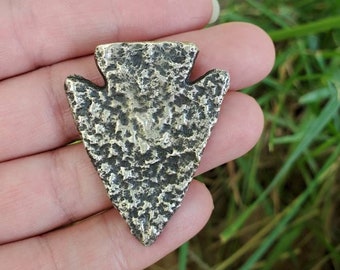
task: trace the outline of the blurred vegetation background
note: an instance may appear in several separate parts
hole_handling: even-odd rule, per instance
[[[243,91],[255,97],[264,110],[266,125],[261,139],[255,148],[245,156],[202,175],[199,179],[209,187],[214,199],[215,207],[212,217],[202,232],[179,249],[148,269],[153,270],[173,269],[186,270],[261,269],[340,269],[340,88],[340,1],[336,0],[317,1],[313,0],[261,0],[248,0],[242,1],[220,0],[221,14],[218,23],[233,21],[245,21],[258,25],[268,32],[274,40],[277,52],[276,64],[270,76],[259,84]]]

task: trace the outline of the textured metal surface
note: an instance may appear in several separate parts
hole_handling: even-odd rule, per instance
[[[71,76],[66,79],[65,86],[68,99],[85,147],[103,183],[112,202],[126,221],[134,235],[146,246],[153,243],[180,204],[197,167],[213,126],[216,122],[221,103],[229,85],[229,75],[225,71],[213,70],[195,82],[189,82],[188,78],[198,51],[196,46],[192,44],[173,42],[117,43],[97,46],[95,53],[97,64],[106,81],[105,87],[100,87],[79,76]]]

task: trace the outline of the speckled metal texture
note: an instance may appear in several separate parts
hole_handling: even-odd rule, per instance
[[[116,43],[97,46],[95,53],[97,64],[106,81],[105,87],[100,87],[79,76],[71,76],[66,79],[65,86],[68,99],[85,147],[103,183],[112,202],[130,227],[132,233],[146,246],[151,245],[156,239],[181,203],[184,195],[198,165],[212,128],[216,122],[223,98],[229,86],[229,76],[226,71],[212,70],[194,82],[189,82],[189,76],[198,51],[195,44],[175,42],[146,42],[144,43]]]

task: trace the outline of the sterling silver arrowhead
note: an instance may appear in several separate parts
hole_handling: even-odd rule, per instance
[[[202,154],[212,129],[216,122],[223,98],[229,87],[229,76],[227,72],[219,70],[212,70],[194,82],[190,82],[189,78],[198,50],[194,44],[175,42],[144,42],[140,43],[117,43],[101,45],[96,48],[95,56],[98,67],[105,79],[105,86],[101,87],[77,75],[66,78],[65,87],[70,106],[84,145],[101,179],[112,202],[126,221],[132,233],[146,246],[151,245],[156,239],[181,203],[190,182],[198,166]]]

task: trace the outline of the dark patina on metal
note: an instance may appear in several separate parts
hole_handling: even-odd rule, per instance
[[[101,179],[112,202],[130,227],[132,233],[146,246],[152,245],[180,204],[197,167],[213,126],[216,122],[223,98],[229,86],[229,76],[227,72],[219,70],[212,70],[194,82],[188,80],[198,49],[194,44],[175,42],[144,42],[142,43],[117,43],[101,45],[96,48],[95,56],[98,67],[105,79],[105,87],[100,87],[77,75],[67,77],[65,87],[69,103],[86,149]]]

